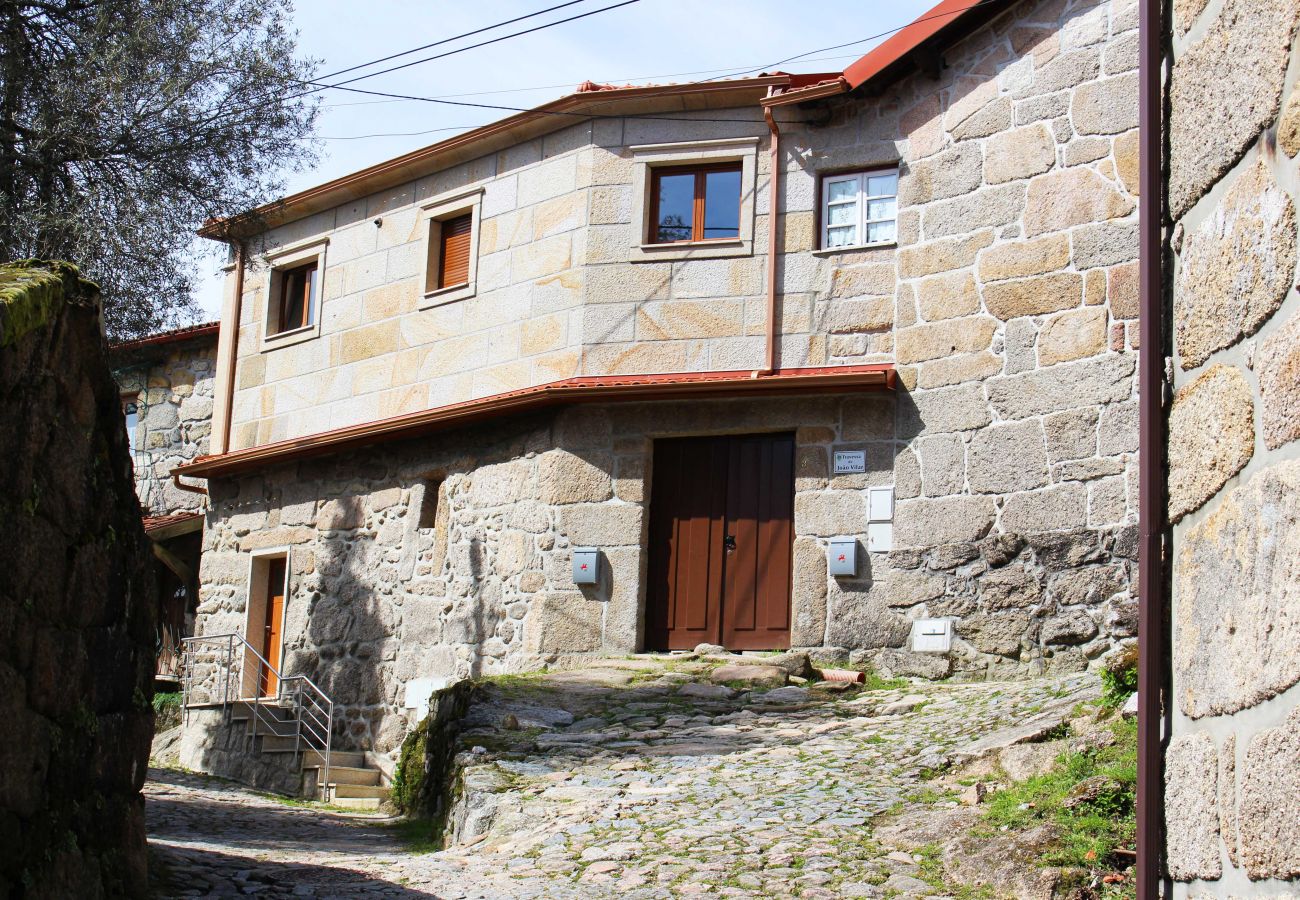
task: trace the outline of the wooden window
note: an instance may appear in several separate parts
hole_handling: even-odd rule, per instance
[[[891,168],[856,173],[828,176],[822,181],[822,248],[865,246],[894,243],[896,239],[898,169]]]
[[[651,198],[651,218],[648,243],[659,244],[735,239],[740,236],[741,163],[734,162],[703,166],[658,168],[652,171]]]
[[[279,273],[278,316],[274,333],[282,333],[302,328],[312,323],[318,264],[313,262],[287,269]]]
[[[438,222],[439,228],[439,257],[435,290],[465,285],[469,284],[472,228],[473,213],[468,213]]]

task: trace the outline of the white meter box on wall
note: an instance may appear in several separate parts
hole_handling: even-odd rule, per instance
[[[868,488],[868,511],[867,548],[869,552],[887,552],[892,549],[892,526],[894,495],[894,490],[892,486]]]

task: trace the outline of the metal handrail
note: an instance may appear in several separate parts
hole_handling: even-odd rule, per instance
[[[236,669],[235,654],[237,645],[241,645],[242,652],[238,667],[241,679],[241,689],[236,690],[236,699],[251,705],[251,725],[250,746],[256,740],[259,721],[272,736],[294,738],[294,757],[301,759],[304,745],[322,756],[321,797],[327,801],[331,759],[334,704],[330,697],[305,675],[286,676],[273,666],[238,631],[182,638],[182,706],[187,722],[194,690],[194,667],[191,658],[199,644],[224,644],[220,704],[229,722],[232,703],[230,681]],[[268,698],[261,696],[260,687],[264,674],[274,674],[276,681],[275,705],[282,708],[286,700],[290,701],[293,712],[293,729],[291,734],[282,733],[276,727],[286,722],[262,711],[262,705]],[[258,662],[254,684],[256,688],[252,697],[241,699],[246,654],[251,654]]]

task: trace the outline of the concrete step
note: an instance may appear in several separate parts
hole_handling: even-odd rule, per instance
[[[389,788],[377,785],[363,785],[331,782],[330,786],[329,795],[331,801],[338,799],[355,799],[372,798],[378,800],[386,798],[389,793]]]
[[[379,810],[381,802],[379,798],[337,798],[332,801],[332,805],[349,809],[364,810]]]
[[[329,777],[332,784],[359,786],[381,786],[381,774],[378,769],[357,767],[332,765],[329,770]],[[321,767],[311,766],[304,766],[303,772],[314,774],[318,782],[322,772]]]
[[[336,751],[330,751],[330,760],[331,768],[338,767],[344,767],[365,768],[365,752],[357,751]],[[303,757],[303,767],[321,767],[324,762],[323,754],[314,750],[307,750]]]

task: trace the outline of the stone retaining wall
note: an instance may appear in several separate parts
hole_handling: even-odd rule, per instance
[[[1176,897],[1269,897],[1295,894],[1300,870],[1300,623],[1300,352],[1300,299],[1295,290],[1297,231],[1295,196],[1300,184],[1300,101],[1294,45],[1300,13],[1296,0],[1205,0],[1174,4],[1172,76],[1168,83],[1170,108],[1169,203],[1175,219],[1171,242],[1174,399],[1169,417],[1169,517],[1174,524],[1172,734],[1166,755],[1166,813],[1168,865]]]

